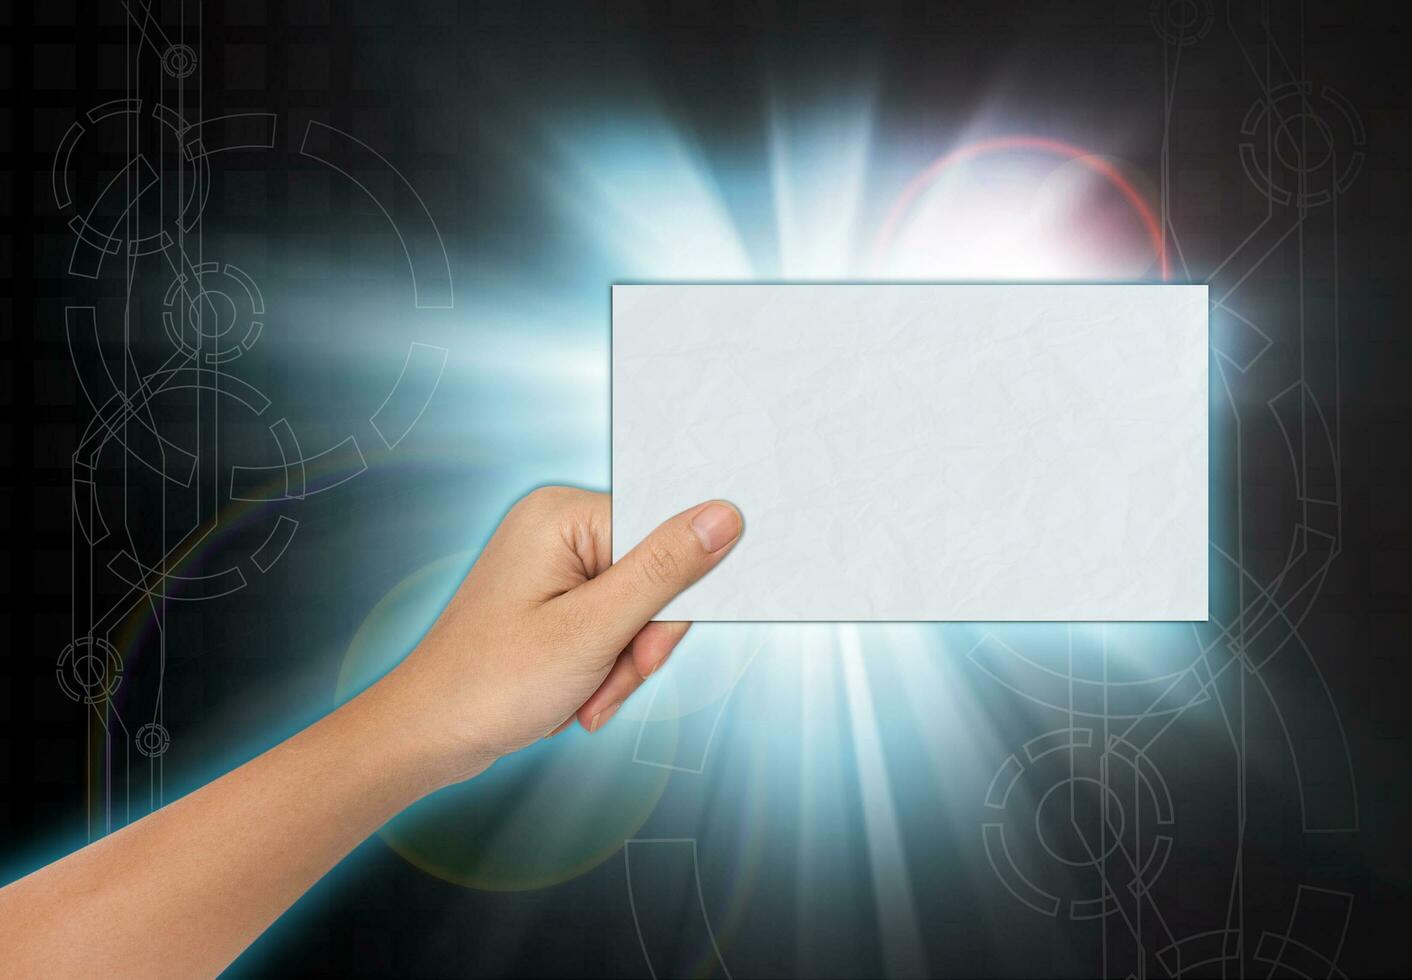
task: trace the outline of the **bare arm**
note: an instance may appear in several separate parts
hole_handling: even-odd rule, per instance
[[[403,664],[360,696],[293,737],[212,784],[0,890],[0,976],[211,976],[223,969],[308,888],[387,820],[431,790],[477,775],[500,757],[556,731],[576,718],[592,732],[663,662],[687,624],[647,622],[670,598],[714,567],[740,535],[739,515],[723,504],[698,505],[667,522],[611,569],[606,495],[557,488],[532,494],[512,510],[437,623]]]
[[[412,747],[380,737],[388,730],[391,711],[374,689],[259,757],[192,794],[0,891],[0,972],[19,976],[211,976],[230,962],[286,908],[364,838],[428,789]]]

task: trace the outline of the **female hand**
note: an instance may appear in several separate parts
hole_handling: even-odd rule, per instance
[[[648,621],[670,600],[720,562],[741,535],[741,517],[731,505],[717,501],[700,504],[666,521],[615,565],[611,563],[610,496],[571,488],[551,487],[534,491],[512,508],[449,604],[416,649],[378,685],[377,695],[402,705],[392,713],[408,720],[408,731],[425,747],[429,777],[437,786],[473,776],[498,758],[566,727],[575,717],[589,732],[596,731],[668,656],[690,624]]]

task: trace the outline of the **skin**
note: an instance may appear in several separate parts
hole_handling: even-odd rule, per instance
[[[186,977],[218,974],[319,878],[391,817],[438,788],[474,777],[502,757],[578,722],[592,733],[665,661],[689,624],[649,621],[666,603],[724,559],[743,528],[738,511],[721,501],[703,503],[667,520],[617,564],[611,564],[609,496],[568,488],[543,488],[515,504],[436,623],[398,667],[359,696],[278,746],[195,792],[0,890],[0,977],[107,976]]]

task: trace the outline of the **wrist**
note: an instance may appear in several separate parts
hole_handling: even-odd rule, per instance
[[[340,745],[349,746],[354,756],[350,763],[363,770],[369,791],[381,798],[389,817],[434,791],[433,780],[415,738],[410,737],[380,682],[341,706],[320,724],[330,726],[332,736]]]
[[[446,720],[446,693],[419,683],[415,672],[403,670],[404,663],[371,687],[346,707],[362,702],[357,709],[363,716],[360,721],[379,743],[389,769],[401,773],[407,782],[406,791],[415,795],[409,803],[447,786],[473,777],[490,766],[498,757],[475,733],[457,729],[461,727]]]

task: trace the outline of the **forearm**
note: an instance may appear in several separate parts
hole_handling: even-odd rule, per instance
[[[684,631],[684,625],[648,622],[674,597],[719,563],[741,534],[740,514],[727,504],[711,500],[676,515],[611,566],[609,497],[565,488],[542,488],[512,508],[431,630],[394,671],[360,697],[293,738],[197,792],[0,891],[0,976],[203,976],[220,972],[313,883],[384,822],[431,789],[476,775],[495,759],[553,734],[575,717],[592,732],[661,664]]]
[[[436,784],[413,739],[399,728],[395,691],[375,688],[304,731],[202,789],[0,891],[0,976],[214,976],[245,949],[270,923],[362,840]]]

